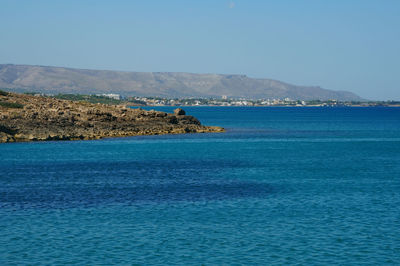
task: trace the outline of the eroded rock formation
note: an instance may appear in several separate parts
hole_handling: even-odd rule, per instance
[[[140,109],[133,109],[118,105],[90,104],[92,103],[61,100],[51,98],[11,93],[1,93],[0,98],[0,142],[40,141],[47,140],[65,140],[98,139],[108,137],[117,137],[141,135],[173,134],[215,132],[224,132],[223,128],[217,127],[203,126],[195,117],[186,115],[183,109],[177,110],[173,114],[155,111],[147,111]]]

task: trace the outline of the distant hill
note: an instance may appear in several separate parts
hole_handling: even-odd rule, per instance
[[[60,67],[0,64],[0,88],[5,88],[9,90],[18,92],[31,91],[53,94],[64,93],[84,94],[115,93],[127,96],[150,96],[173,97],[220,97],[224,95],[234,98],[247,98],[251,99],[268,98],[290,98],[296,100],[313,100],[317,99],[324,100],[334,99],[341,100],[362,100],[360,97],[350,92],[329,90],[314,86],[297,86],[274,80],[250,78],[244,75],[200,74],[169,72],[131,72],[77,69]]]

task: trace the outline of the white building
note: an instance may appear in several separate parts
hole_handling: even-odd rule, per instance
[[[122,97],[118,94],[115,94],[109,93],[111,94],[104,94],[100,95],[102,96],[118,100],[122,99],[120,98]]]

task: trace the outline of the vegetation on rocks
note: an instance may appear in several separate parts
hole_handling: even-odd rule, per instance
[[[66,100],[79,101],[84,101],[92,103],[96,103],[109,104],[117,105],[121,103],[121,101],[119,100],[104,96],[90,95],[70,94],[58,94],[54,96],[54,98]]]
[[[23,108],[23,105],[21,104],[12,102],[0,101],[0,106],[7,108]]]
[[[16,106],[22,106],[22,108],[11,108],[0,104],[0,142],[56,140],[67,140],[98,139],[108,137],[117,137],[141,135],[174,134],[212,132],[223,132],[224,128],[203,126],[195,117],[186,115],[183,110],[178,110],[173,114],[155,111],[147,111],[140,109],[132,109],[122,105],[93,104],[88,102],[72,101],[22,94],[9,93],[0,96],[0,102],[12,103]]]

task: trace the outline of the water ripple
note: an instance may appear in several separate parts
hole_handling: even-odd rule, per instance
[[[136,186],[128,186],[125,184],[104,186],[89,186],[71,185],[67,186],[49,187],[19,188],[0,191],[0,206],[5,207],[19,207],[23,208],[36,207],[59,208],[86,207],[117,203],[128,204],[136,202],[156,202],[185,201],[189,202],[245,198],[266,198],[275,191],[271,185],[259,183],[241,182],[227,182],[223,183],[181,183],[158,185]]]

